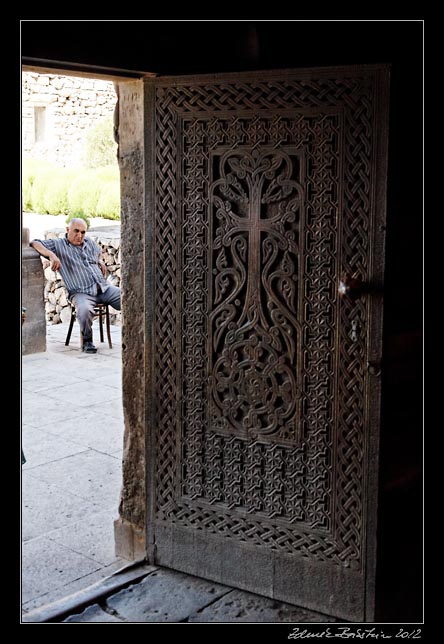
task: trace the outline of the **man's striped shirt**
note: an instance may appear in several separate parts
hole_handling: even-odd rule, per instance
[[[65,238],[38,240],[43,246],[57,255],[61,264],[58,270],[70,295],[77,293],[85,293],[91,295],[96,295],[98,290],[105,291],[109,285],[103,275],[98,263],[101,252],[100,248],[94,241],[86,236],[81,246],[77,246],[70,243],[65,234]]]

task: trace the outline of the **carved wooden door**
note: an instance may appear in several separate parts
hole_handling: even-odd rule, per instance
[[[152,252],[149,287],[152,370],[149,428],[149,537],[152,562],[350,620],[373,620],[381,344],[383,260],[387,139],[388,69],[372,66],[156,79],[147,83],[147,112],[150,116],[148,187],[152,197],[149,215]],[[363,282],[361,291],[350,289],[349,277]]]

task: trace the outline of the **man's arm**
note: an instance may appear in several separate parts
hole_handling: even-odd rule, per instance
[[[34,248],[37,252],[43,256],[48,258],[50,260],[50,264],[51,270],[56,271],[60,268],[61,263],[57,255],[53,252],[46,248],[40,241],[36,240],[32,240],[29,245]]]

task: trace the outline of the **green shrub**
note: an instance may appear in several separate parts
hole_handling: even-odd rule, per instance
[[[97,216],[97,203],[100,195],[101,187],[95,176],[93,171],[84,171],[74,179],[71,183],[68,190],[68,196],[69,212],[75,216],[85,215],[92,217]]]
[[[47,212],[54,215],[59,214],[64,214],[69,212],[68,190],[77,173],[74,169],[62,168],[56,167],[52,172],[48,180],[44,197],[44,204]]]
[[[106,166],[95,169],[95,173],[99,181],[111,181],[120,183],[120,175],[118,165],[114,165]]]
[[[39,172],[55,167],[47,161],[39,159],[27,158],[22,161],[22,206],[23,210],[28,212],[33,210],[32,197],[32,189],[36,174]],[[40,205],[44,208],[44,203]]]
[[[98,121],[87,133],[85,143],[85,163],[88,168],[96,168],[111,165],[117,165],[117,145],[113,137],[113,115],[111,114]]]
[[[47,187],[54,172],[54,168],[44,168],[36,171],[31,189],[31,199],[30,204],[34,212],[39,213],[47,213],[45,202],[45,198]]]
[[[56,165],[44,159],[41,159],[29,157],[23,159],[22,164],[22,181],[28,181],[32,184],[35,176],[37,172],[45,169],[49,169],[57,167]]]
[[[97,210],[98,216],[108,219],[116,220],[120,218],[120,182],[102,182],[102,187],[99,199],[97,205]]]
[[[57,215],[65,213],[72,217],[92,217],[99,216],[111,219],[120,219],[120,178],[118,165],[98,168],[63,168],[47,162],[33,159],[27,159],[23,161],[22,176],[22,202],[24,211]]]
[[[69,214],[66,219],[65,221],[67,225],[68,225],[71,220],[75,218],[79,218],[84,220],[86,224],[88,230],[90,226],[90,220],[88,216],[84,214]]]
[[[32,184],[28,181],[24,181],[22,177],[22,210],[26,212],[32,212],[32,205],[31,194]]]

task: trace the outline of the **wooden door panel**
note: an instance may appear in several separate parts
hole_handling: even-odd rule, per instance
[[[153,355],[152,412],[148,427],[152,441],[149,528],[156,563],[348,619],[372,619],[375,551],[382,299],[388,75],[384,68],[366,67],[171,79],[158,79],[147,84],[147,108],[153,120],[148,185],[152,187],[153,221]],[[357,277],[366,285],[361,298],[339,297],[338,286],[343,275]]]

